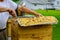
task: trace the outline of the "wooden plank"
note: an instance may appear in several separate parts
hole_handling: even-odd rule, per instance
[[[11,38],[11,22],[12,24],[11,19],[9,19],[7,25],[7,30],[8,34],[7,32],[9,38],[10,36]]]
[[[18,34],[19,40],[52,40],[52,26],[50,25],[43,25],[45,26],[41,26],[37,27],[39,26],[25,28],[19,28],[18,30]]]

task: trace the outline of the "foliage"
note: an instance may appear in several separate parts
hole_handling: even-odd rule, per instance
[[[18,0],[12,0],[15,2],[20,1]]]

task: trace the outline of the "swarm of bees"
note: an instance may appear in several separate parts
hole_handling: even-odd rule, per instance
[[[29,18],[18,18],[19,23],[23,26],[27,26],[36,25],[40,24],[38,25],[45,24],[54,24],[58,22],[56,18],[52,16],[41,16],[43,17],[39,17]]]

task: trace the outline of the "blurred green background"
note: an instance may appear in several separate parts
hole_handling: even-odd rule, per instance
[[[43,14],[45,16],[55,16],[58,20],[59,21],[57,25],[53,25],[53,35],[52,33],[53,37],[52,39],[55,40],[60,40],[60,10],[36,10],[36,12]],[[15,2],[20,1],[18,0],[12,0]]]
[[[15,2],[20,1],[18,0],[12,0]]]

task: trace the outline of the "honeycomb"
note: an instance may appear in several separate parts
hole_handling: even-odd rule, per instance
[[[45,24],[54,24],[58,22],[56,18],[52,16],[43,16],[41,17],[28,18],[18,18],[18,20],[20,24],[20,25],[25,26],[37,25],[40,24],[38,25]]]

